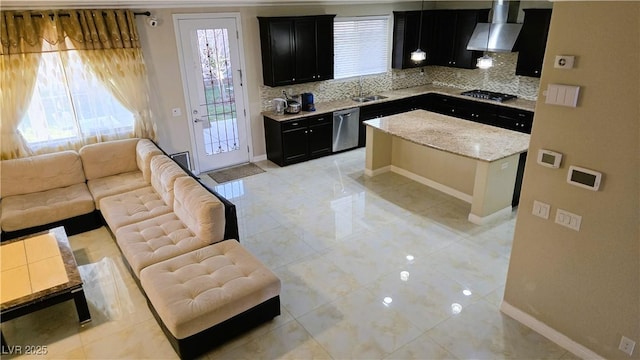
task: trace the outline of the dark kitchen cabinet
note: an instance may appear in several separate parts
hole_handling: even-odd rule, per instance
[[[364,147],[366,144],[366,126],[362,123],[367,120],[388,116],[414,110],[417,108],[415,98],[408,98],[397,100],[367,105],[360,107],[360,115],[359,119],[360,123],[358,143],[358,147]]]
[[[514,51],[518,51],[518,58],[516,66],[516,75],[519,75],[539,78],[541,74],[546,45],[552,10],[550,9],[523,9],[525,15],[523,25],[514,47]]]
[[[331,154],[332,150],[332,113],[298,119],[285,121],[277,121],[264,116],[265,138],[266,142],[267,158],[280,166],[288,165]]]
[[[467,50],[466,48],[475,27],[478,22],[488,22],[489,9],[477,9],[475,10],[429,10],[428,13],[433,13],[435,20],[435,32],[431,64],[452,67],[474,69],[476,65],[477,58],[482,57],[482,52]]]
[[[402,69],[420,67],[431,64],[432,58],[432,50],[434,46],[435,24],[435,13],[424,11],[422,22],[422,34],[419,40],[420,24],[420,11],[405,11],[403,12],[394,12],[393,44],[392,53],[392,68],[397,69]],[[415,62],[410,59],[411,52],[415,51],[418,47],[427,53],[427,60],[420,62]],[[420,39],[420,44],[417,43]]]
[[[494,125],[498,107],[494,105],[485,103],[437,94],[429,94],[425,104],[423,101],[421,108],[430,111],[476,122],[490,125]]]
[[[499,127],[524,133],[530,134],[531,132],[534,113],[529,111],[506,107],[496,107],[497,111],[495,121],[492,125]]]
[[[260,36],[262,57],[263,77],[264,84],[268,86],[281,86],[329,79],[333,79],[333,19],[336,15],[322,15],[318,16],[286,17],[258,17],[260,29]]]

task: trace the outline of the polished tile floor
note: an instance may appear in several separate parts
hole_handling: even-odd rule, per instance
[[[276,273],[282,281],[282,316],[203,356],[212,359],[302,359],[315,358],[338,359],[575,359],[568,352],[501,313],[499,307],[503,294],[515,221],[515,211],[510,218],[485,226],[476,226],[466,220],[470,205],[390,172],[371,178],[364,176],[364,148],[283,168],[266,161],[258,163],[267,172],[218,186],[206,176],[202,180],[237,204],[241,243]],[[1,324],[8,342],[15,344],[45,346],[48,358],[177,358],[148,309],[144,298],[123,265],[118,250],[106,229],[101,229],[69,238],[84,278],[93,322],[79,328],[72,301]]]

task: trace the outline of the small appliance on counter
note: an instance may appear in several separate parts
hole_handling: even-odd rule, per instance
[[[284,97],[285,95],[286,105],[284,111],[285,113],[290,114],[296,114],[300,112],[302,107],[301,104],[301,96],[299,95],[294,95],[290,99],[284,90],[283,92]]]
[[[274,98],[272,101],[273,110],[276,115],[284,115],[285,109],[286,109],[288,105],[286,100],[281,98]]]
[[[302,110],[305,111],[315,111],[314,98],[313,94],[311,93],[303,93],[301,94],[302,100]]]

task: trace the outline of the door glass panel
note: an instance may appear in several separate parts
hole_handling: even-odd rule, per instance
[[[204,122],[202,137],[203,135],[206,155],[211,155],[239,150],[240,149],[236,108],[231,61],[228,33],[227,29],[197,29],[198,51],[201,68],[205,103],[200,105],[200,109],[206,109],[206,114],[199,119]]]

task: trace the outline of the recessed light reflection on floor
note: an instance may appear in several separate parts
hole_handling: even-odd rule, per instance
[[[471,296],[472,294],[472,292],[470,290],[466,289],[461,292],[466,296]]]
[[[413,262],[415,258],[414,257],[414,256],[409,254],[409,255],[406,256],[407,261],[412,262]]]
[[[451,310],[452,314],[456,315],[460,313],[462,310],[462,305],[457,303],[453,303],[452,305],[451,303]]]
[[[402,271],[400,274],[400,278],[401,280],[406,282],[407,281],[408,281],[410,274],[408,271]]]
[[[393,299],[390,297],[385,297],[383,300],[383,304],[388,307],[392,303]]]

